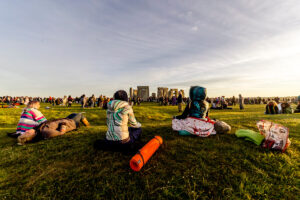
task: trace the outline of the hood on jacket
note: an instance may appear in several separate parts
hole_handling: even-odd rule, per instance
[[[190,89],[189,94],[190,98],[192,101],[196,101],[205,100],[207,95],[207,91],[206,88],[198,86],[192,86]]]
[[[108,105],[108,110],[113,112],[125,107],[129,105],[128,102],[119,100],[113,100],[109,102]]]

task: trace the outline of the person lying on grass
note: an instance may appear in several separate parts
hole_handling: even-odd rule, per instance
[[[196,135],[202,137],[206,137],[212,134],[221,133],[225,133],[231,130],[231,127],[223,121],[216,120],[212,120],[208,118],[209,106],[208,102],[205,100],[207,96],[207,92],[206,88],[198,86],[191,86],[189,93],[190,99],[190,103],[186,107],[182,115],[174,116],[172,122],[172,126],[173,130],[178,131],[180,135]]]
[[[40,107],[40,102],[36,101],[30,101],[27,105],[27,107],[23,109],[20,119],[17,125],[17,128],[15,133],[9,133],[8,136],[13,137],[17,137],[24,134],[26,131],[30,130],[44,122],[47,121],[47,120],[43,114],[38,110]]]
[[[80,127],[79,126],[80,122],[84,124],[85,126],[89,126],[89,123],[82,113],[74,113],[65,118],[50,120],[44,122],[37,126],[32,129],[28,130],[23,134],[18,137],[18,143],[19,145],[23,145],[28,142],[35,140],[47,139],[51,138],[65,134],[65,133],[76,129]]]
[[[134,115],[132,107],[128,104],[128,97],[127,93],[123,90],[118,90],[114,95],[114,99],[108,103],[107,114],[107,124],[108,130],[107,128],[106,136],[104,140],[98,140],[94,143],[94,147],[97,149],[115,151],[127,152],[132,151],[136,151],[141,145],[137,142],[140,138],[142,130],[141,125],[136,119]],[[132,127],[128,127],[128,122],[129,124]]]

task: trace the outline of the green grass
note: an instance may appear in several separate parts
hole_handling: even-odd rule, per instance
[[[6,132],[14,132],[22,109],[0,109],[0,199],[299,199],[299,180],[300,114],[284,115],[264,115],[264,105],[250,105],[242,112],[235,106],[233,110],[211,111],[210,117],[225,121],[232,126],[232,130],[229,134],[212,136],[207,138],[203,138],[188,136],[180,136],[171,130],[171,120],[173,115],[177,115],[177,108],[171,106],[163,107],[153,103],[146,103],[133,108],[137,118],[142,123],[143,133],[142,141],[146,142],[156,135],[162,136],[164,143],[143,168],[140,172],[133,172],[129,166],[130,155],[126,155],[116,152],[97,151],[93,149],[93,143],[96,139],[104,137],[106,132],[105,111],[97,109],[81,109],[78,105],[71,108],[57,107],[47,110],[43,108],[49,104],[42,104],[41,110],[47,119],[62,118],[74,112],[86,111],[86,115],[92,126],[90,128],[82,127],[80,129],[55,138],[21,146],[16,145],[16,140],[6,136]],[[256,122],[261,119],[266,119],[282,124],[290,129],[290,139],[292,144],[285,154],[264,149],[242,139],[238,139],[233,133],[238,129],[243,128],[257,131]]]

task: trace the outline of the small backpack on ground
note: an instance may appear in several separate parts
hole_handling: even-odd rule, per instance
[[[281,150],[283,153],[291,143],[289,139],[288,140],[289,133],[289,129],[279,124],[275,124],[275,123],[268,121],[262,120],[258,122],[257,121],[257,126],[260,132],[260,134],[264,135],[265,139],[262,145],[265,148],[279,150]]]

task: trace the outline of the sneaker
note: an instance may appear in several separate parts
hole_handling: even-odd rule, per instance
[[[15,138],[17,138],[22,134],[18,133],[14,132],[15,133],[7,133],[7,136]]]
[[[86,126],[90,126],[90,125],[87,119],[85,118],[84,118],[80,121]]]

